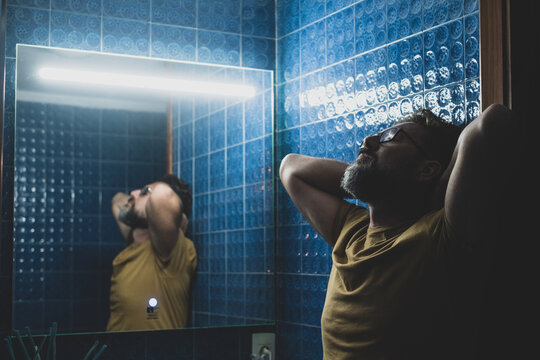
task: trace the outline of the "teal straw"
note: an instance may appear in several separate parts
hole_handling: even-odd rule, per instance
[[[13,348],[10,337],[9,336],[4,339],[6,341],[9,352],[12,359],[12,360],[16,360],[15,357],[14,353]]]
[[[42,340],[36,354],[35,353],[34,358],[33,360],[41,360],[40,354],[43,347],[47,338],[47,335],[45,335]]]
[[[90,355],[98,345],[99,343],[100,342],[96,340],[92,347],[89,350],[85,356],[83,360],[88,360]]]
[[[107,346],[108,345],[104,344],[94,357],[93,360],[97,360],[103,352],[107,347]]]
[[[29,355],[24,344],[21,336],[19,331],[17,330],[15,330],[15,333],[17,337],[19,343],[27,360],[31,360]]]
[[[35,343],[29,327],[27,326],[26,325],[25,330],[28,337],[29,337],[32,348],[32,351],[34,351],[34,358],[32,359],[36,359],[36,353],[38,356],[38,360],[41,358],[39,358],[39,354],[37,351],[38,349]]]

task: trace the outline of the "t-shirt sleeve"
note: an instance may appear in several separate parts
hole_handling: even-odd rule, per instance
[[[359,212],[364,213],[368,211],[364,207],[356,205],[346,201],[343,201],[341,205],[338,210],[335,223],[334,222],[333,232],[337,237],[334,239],[329,239],[328,241],[331,246],[335,246],[335,244],[342,230],[345,225],[353,216],[357,216]]]

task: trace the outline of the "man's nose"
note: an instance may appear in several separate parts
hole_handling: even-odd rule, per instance
[[[371,135],[364,138],[362,146],[364,148],[375,150],[378,148],[379,142],[379,135],[377,134],[373,135]]]
[[[131,196],[135,198],[138,197],[139,193],[140,193],[140,189],[135,189],[137,190],[132,190],[130,193]]]

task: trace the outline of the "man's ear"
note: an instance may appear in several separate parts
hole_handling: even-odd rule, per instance
[[[183,232],[186,233],[189,222],[189,221],[185,213],[183,213],[180,227]]]
[[[418,167],[416,175],[416,179],[419,181],[430,181],[440,177],[442,169],[440,162],[433,160],[424,160]]]

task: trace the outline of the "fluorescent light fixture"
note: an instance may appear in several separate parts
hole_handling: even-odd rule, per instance
[[[111,73],[47,67],[39,69],[39,76],[44,79],[83,84],[111,86],[115,87],[138,88],[148,90],[155,90],[169,92],[177,92],[198,93],[227,96],[244,97],[251,97],[255,95],[255,87],[247,85],[240,85],[224,83],[181,79],[174,79],[162,77],[141,76],[128,74]]]

